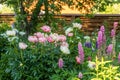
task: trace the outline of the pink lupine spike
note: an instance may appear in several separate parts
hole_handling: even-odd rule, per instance
[[[104,34],[105,30],[104,26],[101,26],[100,28],[100,32],[101,30]]]
[[[111,37],[114,37],[115,35],[115,30],[113,28],[111,31]]]
[[[98,48],[100,48],[103,42],[103,36],[102,31],[99,31],[98,34],[97,42],[98,46]]]
[[[78,46],[78,50],[79,56],[81,60],[82,63],[84,60],[84,51],[81,43],[79,41]]]
[[[118,22],[114,22],[113,26],[115,30],[117,28],[118,24]]]
[[[111,54],[113,50],[113,44],[109,44],[109,46],[107,48],[106,52],[109,54]]]
[[[63,66],[63,59],[61,57],[58,62],[59,69],[60,68],[64,67]]]

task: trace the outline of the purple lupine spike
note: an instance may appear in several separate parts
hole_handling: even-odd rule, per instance
[[[105,32],[105,28],[106,27],[102,26],[100,27],[100,31],[102,31],[102,39],[103,43],[106,42]]]
[[[111,31],[111,37],[114,37],[115,35],[115,30],[113,28]]]
[[[99,31],[98,33],[97,44],[98,48],[100,48],[103,42],[103,36],[102,31]]]
[[[118,63],[120,63],[120,53],[119,51],[118,59]]]
[[[64,67],[63,66],[63,59],[61,57],[58,62],[59,69],[60,68]]]
[[[79,56],[81,60],[82,63],[84,60],[84,52],[81,42],[79,42],[78,45],[78,50]]]

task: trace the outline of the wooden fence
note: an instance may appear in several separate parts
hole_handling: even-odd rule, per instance
[[[64,19],[69,22],[76,18],[80,18],[82,21],[83,29],[82,27],[83,31],[88,32],[94,31],[100,27],[102,25],[107,25],[108,28],[112,28],[113,24],[113,22],[117,21],[118,23],[120,20],[120,14],[95,14],[94,17],[90,18],[85,17],[79,14],[63,14],[59,15],[55,15],[55,17]],[[14,15],[15,16],[14,14],[0,14],[0,23],[5,22],[9,23],[10,24],[15,21]]]

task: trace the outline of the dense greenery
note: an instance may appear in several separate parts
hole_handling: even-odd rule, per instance
[[[107,37],[104,44],[103,43],[101,48],[97,47],[96,41],[98,41],[98,37],[96,40],[97,35],[91,36],[93,37],[85,36],[81,30],[82,26],[80,23],[82,22],[78,19],[75,19],[70,25],[66,26],[64,26],[64,33],[57,33],[48,26],[47,25],[41,26],[39,31],[35,33],[28,36],[28,38],[25,38],[23,32],[20,31],[14,28],[6,29],[5,30],[1,35],[1,39],[0,40],[5,39],[8,45],[5,45],[7,51],[6,51],[1,54],[0,64],[0,79],[3,80],[109,80],[120,79],[120,72],[119,74],[120,68],[119,69],[120,60],[120,55],[117,54],[120,52],[119,48],[119,44],[117,36],[119,36],[112,33],[113,37],[109,36],[105,36]],[[109,44],[114,44],[117,43],[117,45],[115,45],[115,50],[113,46],[112,50],[110,47],[110,52],[109,54],[108,48]],[[109,35],[111,34],[107,32],[106,31],[104,35]],[[102,26],[103,27],[99,30],[105,31],[104,27]],[[114,22],[117,23],[115,28],[119,27],[117,22]],[[106,44],[106,48],[103,48],[105,44]],[[116,53],[114,56],[114,49]],[[2,25],[7,28],[7,24],[6,26]]]

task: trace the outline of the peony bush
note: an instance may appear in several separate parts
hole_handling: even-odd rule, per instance
[[[7,51],[1,54],[0,64],[0,79],[3,80],[118,80],[120,79],[120,75],[119,70],[120,70],[119,66],[120,62],[120,54],[118,50],[117,51],[118,48],[116,44],[117,38],[116,31],[118,26],[118,22],[114,22],[112,31],[110,32],[110,36],[106,36],[105,26],[101,26],[97,34],[97,36],[90,36],[83,34],[82,30],[82,25],[77,19],[76,23],[75,20],[69,27],[65,27],[65,31],[63,34],[59,34],[52,31],[52,28],[48,25],[43,25],[40,29],[40,30],[30,35],[26,38],[25,33],[24,31],[20,31],[14,28],[7,30],[3,33],[1,34],[2,38],[5,38],[8,42],[9,46],[5,46]]]

